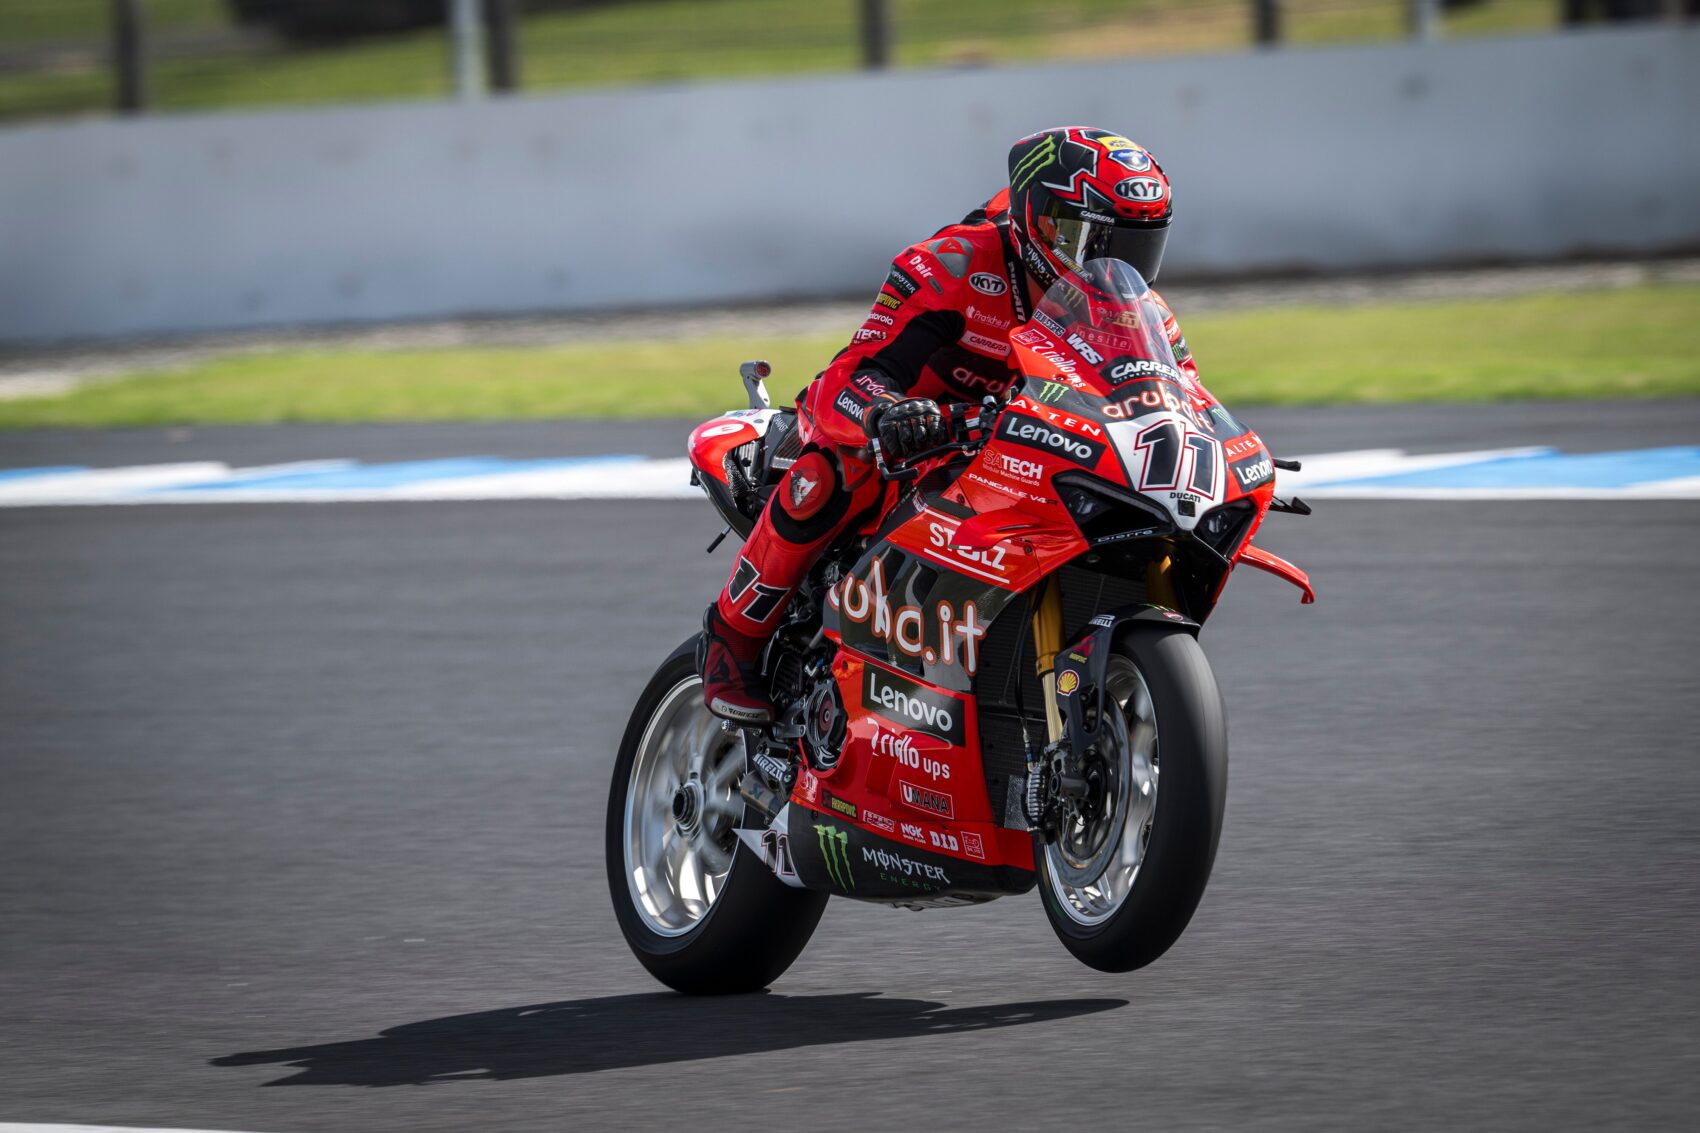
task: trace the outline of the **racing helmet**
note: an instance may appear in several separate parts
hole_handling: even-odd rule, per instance
[[[1135,267],[1148,283],[1156,278],[1166,243],[1172,208],[1169,181],[1150,153],[1124,136],[1091,127],[1062,127],[1038,132],[1018,140],[1009,152],[1010,230],[1025,266],[1042,288],[1048,289],[1062,277],[1078,278],[1085,262],[1106,258],[1121,260]]]

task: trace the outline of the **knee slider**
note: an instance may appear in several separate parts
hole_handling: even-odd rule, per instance
[[[776,532],[789,541],[796,543],[811,542],[832,529],[843,515],[848,504],[848,496],[843,487],[836,461],[824,450],[809,445],[777,486],[772,519]]]

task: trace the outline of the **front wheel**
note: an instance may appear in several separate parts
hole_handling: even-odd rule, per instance
[[[1093,794],[1063,824],[1056,840],[1036,849],[1039,886],[1049,921],[1064,945],[1081,961],[1100,971],[1119,972],[1140,968],[1161,956],[1183,933],[1204,892],[1220,836],[1227,786],[1226,726],[1220,693],[1205,655],[1195,639],[1179,629],[1135,624],[1119,634],[1105,673],[1107,719],[1102,750],[1094,752],[1086,767]]]
[[[651,679],[634,709],[616,758],[606,820],[606,864],[611,895],[622,933],[638,960],[662,983],[686,994],[719,994],[754,991],[767,986],[791,965],[809,940],[829,898],[824,894],[788,887],[736,837],[746,818],[739,788],[746,761],[741,738],[708,712],[695,665],[696,638],[677,648]]]

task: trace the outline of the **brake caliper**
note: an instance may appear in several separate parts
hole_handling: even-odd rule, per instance
[[[1029,827],[1047,843],[1053,842],[1059,830],[1074,816],[1092,818],[1095,804],[1101,803],[1101,788],[1097,788],[1085,765],[1087,761],[1076,755],[1066,737],[1047,747],[1036,767],[1031,768],[1027,777],[1024,808]]]

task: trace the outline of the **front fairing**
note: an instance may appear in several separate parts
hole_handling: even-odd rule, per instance
[[[1097,260],[1088,267],[1085,289],[1060,280],[1036,307],[1032,321],[1011,333],[1014,356],[1024,376],[1020,398],[1010,407],[1019,413],[1040,406],[1051,424],[1074,432],[1083,444],[1104,440],[1105,458],[1081,462],[1088,475],[1134,492],[1162,510],[1177,531],[1193,533],[1212,511],[1248,498],[1260,520],[1272,491],[1273,465],[1260,439],[1208,393],[1177,361],[1164,328],[1164,310],[1144,280],[1128,264]],[[1096,450],[1046,439],[1055,449],[1083,456]]]

